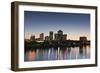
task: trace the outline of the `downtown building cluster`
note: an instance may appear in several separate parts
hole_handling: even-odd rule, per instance
[[[67,40],[67,34],[63,34],[63,32],[64,31],[61,30],[57,31],[57,33],[55,33],[52,31],[49,32],[49,36],[44,36],[44,33],[41,33],[39,36],[39,38],[35,38],[35,35],[31,35],[30,40],[35,41],[45,41],[43,40],[48,41],[52,41],[53,40],[62,41]]]

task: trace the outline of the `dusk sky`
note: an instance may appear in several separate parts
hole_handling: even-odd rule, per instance
[[[78,40],[80,36],[86,36],[88,40],[89,38],[90,40],[90,14],[84,14],[80,13],[82,14],[76,13],[62,13],[56,12],[58,13],[54,12],[44,12],[28,11],[24,11],[24,25],[25,29],[24,27],[25,33],[25,38],[28,39],[30,38],[30,35],[35,35],[36,37],[37,38],[38,38],[40,33],[44,33],[45,36],[48,36],[50,31],[54,31],[52,32],[57,33],[58,30],[62,30],[64,34],[67,34],[68,38],[68,39],[77,40]]]

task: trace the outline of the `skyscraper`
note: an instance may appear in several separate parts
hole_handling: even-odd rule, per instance
[[[58,32],[58,40],[61,41],[62,41],[63,37],[63,32],[64,31],[60,30]]]
[[[60,30],[53,36],[55,36],[55,40],[62,41],[68,40],[67,39],[67,34],[63,34],[63,32],[64,31]]]
[[[30,38],[30,40],[35,41],[35,36],[33,34]]]
[[[53,40],[53,31],[51,31],[50,30],[49,35],[50,40]]]
[[[44,39],[44,33],[41,33],[40,36],[40,40],[43,41]]]
[[[67,34],[64,34],[63,37],[63,41],[67,40]]]
[[[63,35],[63,31],[61,30],[59,30],[58,33],[58,35]]]
[[[48,41],[49,40],[49,36],[45,36],[45,40]]]
[[[55,36],[54,40],[58,40],[58,34],[56,32],[54,35],[54,38]]]

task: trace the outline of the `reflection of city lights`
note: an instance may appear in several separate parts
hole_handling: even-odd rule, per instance
[[[63,47],[64,48],[60,47],[56,48],[50,48],[38,49],[35,51],[31,51],[33,50],[27,51],[27,52],[25,56],[27,56],[27,60],[25,61],[37,61],[50,60],[67,60],[71,59],[69,60],[74,59],[85,59],[90,58],[90,50],[89,46],[84,46],[86,47],[76,47],[72,48],[71,46],[71,48]]]
[[[31,61],[35,60],[36,56],[36,52],[34,51],[29,51],[27,56],[29,61]]]

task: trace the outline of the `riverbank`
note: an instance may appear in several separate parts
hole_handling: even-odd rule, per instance
[[[25,41],[25,47],[24,45],[25,49],[25,50],[39,48],[45,48],[56,47],[54,48],[59,47],[79,47],[83,46],[90,45],[90,41],[78,41],[69,40],[65,41],[50,41],[38,42],[34,41],[28,42]]]

